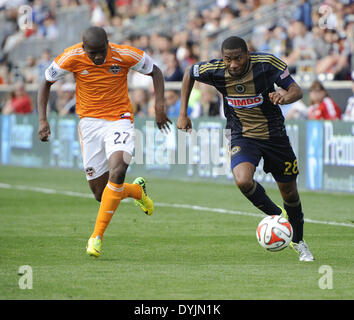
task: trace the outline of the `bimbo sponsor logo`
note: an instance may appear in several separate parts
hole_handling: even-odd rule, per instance
[[[234,108],[252,108],[257,106],[263,103],[263,98],[261,94],[259,95],[254,97],[234,98],[230,97],[226,97],[227,100],[229,105]]]

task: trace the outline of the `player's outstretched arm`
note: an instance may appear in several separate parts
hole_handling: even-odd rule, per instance
[[[156,123],[159,129],[164,131],[168,131],[170,129],[169,127],[169,123],[172,124],[172,121],[167,117],[164,99],[164,78],[162,73],[160,69],[155,65],[154,64],[152,73],[150,74],[153,80],[154,91],[155,95],[155,113]]]
[[[177,123],[177,128],[181,130],[186,130],[188,131],[192,129],[192,124],[190,119],[187,114],[189,98],[194,85],[194,81],[195,80],[190,77],[190,70],[190,66],[186,68],[182,82],[181,95],[181,104],[179,113],[179,117]]]
[[[282,105],[285,104],[289,104],[297,101],[303,97],[302,89],[294,82],[290,84],[290,85],[286,90],[287,92],[283,95],[278,92],[273,92],[269,93],[269,97],[271,102],[274,104],[278,104]]]
[[[50,90],[51,86],[53,83],[46,80],[45,80],[40,83],[40,84],[37,97],[38,111],[39,120],[38,133],[39,139],[42,141],[48,141],[50,136],[50,128],[49,124],[47,120],[47,106],[49,98]]]

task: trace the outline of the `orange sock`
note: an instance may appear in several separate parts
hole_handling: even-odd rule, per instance
[[[102,195],[100,207],[98,213],[94,230],[90,238],[94,238],[99,235],[102,240],[103,235],[114,213],[118,207],[120,202],[124,197],[124,188],[123,184],[116,184],[109,181],[108,182],[104,190]]]
[[[136,184],[132,184],[124,183],[123,188],[124,186],[124,198],[129,197],[131,197],[137,200],[140,200],[142,196],[142,188],[140,185]]]

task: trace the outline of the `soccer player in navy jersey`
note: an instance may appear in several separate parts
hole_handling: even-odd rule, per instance
[[[233,36],[223,41],[221,48],[222,58],[194,64],[186,69],[183,78],[181,93],[181,106],[177,125],[178,129],[190,131],[192,127],[191,121],[187,114],[188,102],[195,80],[214,86],[223,95],[224,113],[227,120],[226,128],[231,130],[230,144],[231,158],[231,168],[237,185],[243,194],[258,208],[268,215],[284,215],[292,225],[294,233],[291,246],[298,253],[300,261],[313,261],[314,258],[303,238],[304,217],[297,186],[298,164],[285,129],[284,119],[279,105],[292,103],[302,98],[302,91],[290,75],[286,64],[273,55],[259,52],[249,52],[245,41],[241,38]],[[276,204],[270,199],[261,185],[254,180],[254,174],[261,157],[264,161],[264,172],[271,173],[277,184],[283,199],[284,209]],[[286,94],[281,94],[275,91],[274,84],[286,90]]]

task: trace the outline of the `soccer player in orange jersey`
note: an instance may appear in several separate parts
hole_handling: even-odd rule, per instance
[[[130,69],[152,77],[155,95],[155,114],[157,126],[161,130],[169,130],[170,121],[166,115],[164,103],[164,82],[161,70],[153,63],[151,58],[143,51],[134,47],[110,43],[103,28],[97,27],[90,27],[83,33],[83,41],[64,50],[52,63],[45,72],[45,80],[41,83],[38,93],[38,104],[39,124],[38,133],[40,141],[48,141],[50,136],[50,129],[46,112],[51,85],[71,71],[76,79],[76,112],[80,119],[78,131],[81,145],[84,168],[89,185],[96,199],[101,203],[98,213],[94,230],[88,242],[87,249],[87,254],[98,257],[100,253],[103,235],[109,223],[121,200],[131,196],[147,215],[151,215],[154,209],[153,202],[146,194],[145,180],[139,177],[132,184],[124,183],[126,173],[134,148],[134,137],[133,110],[128,96],[127,75]]]

